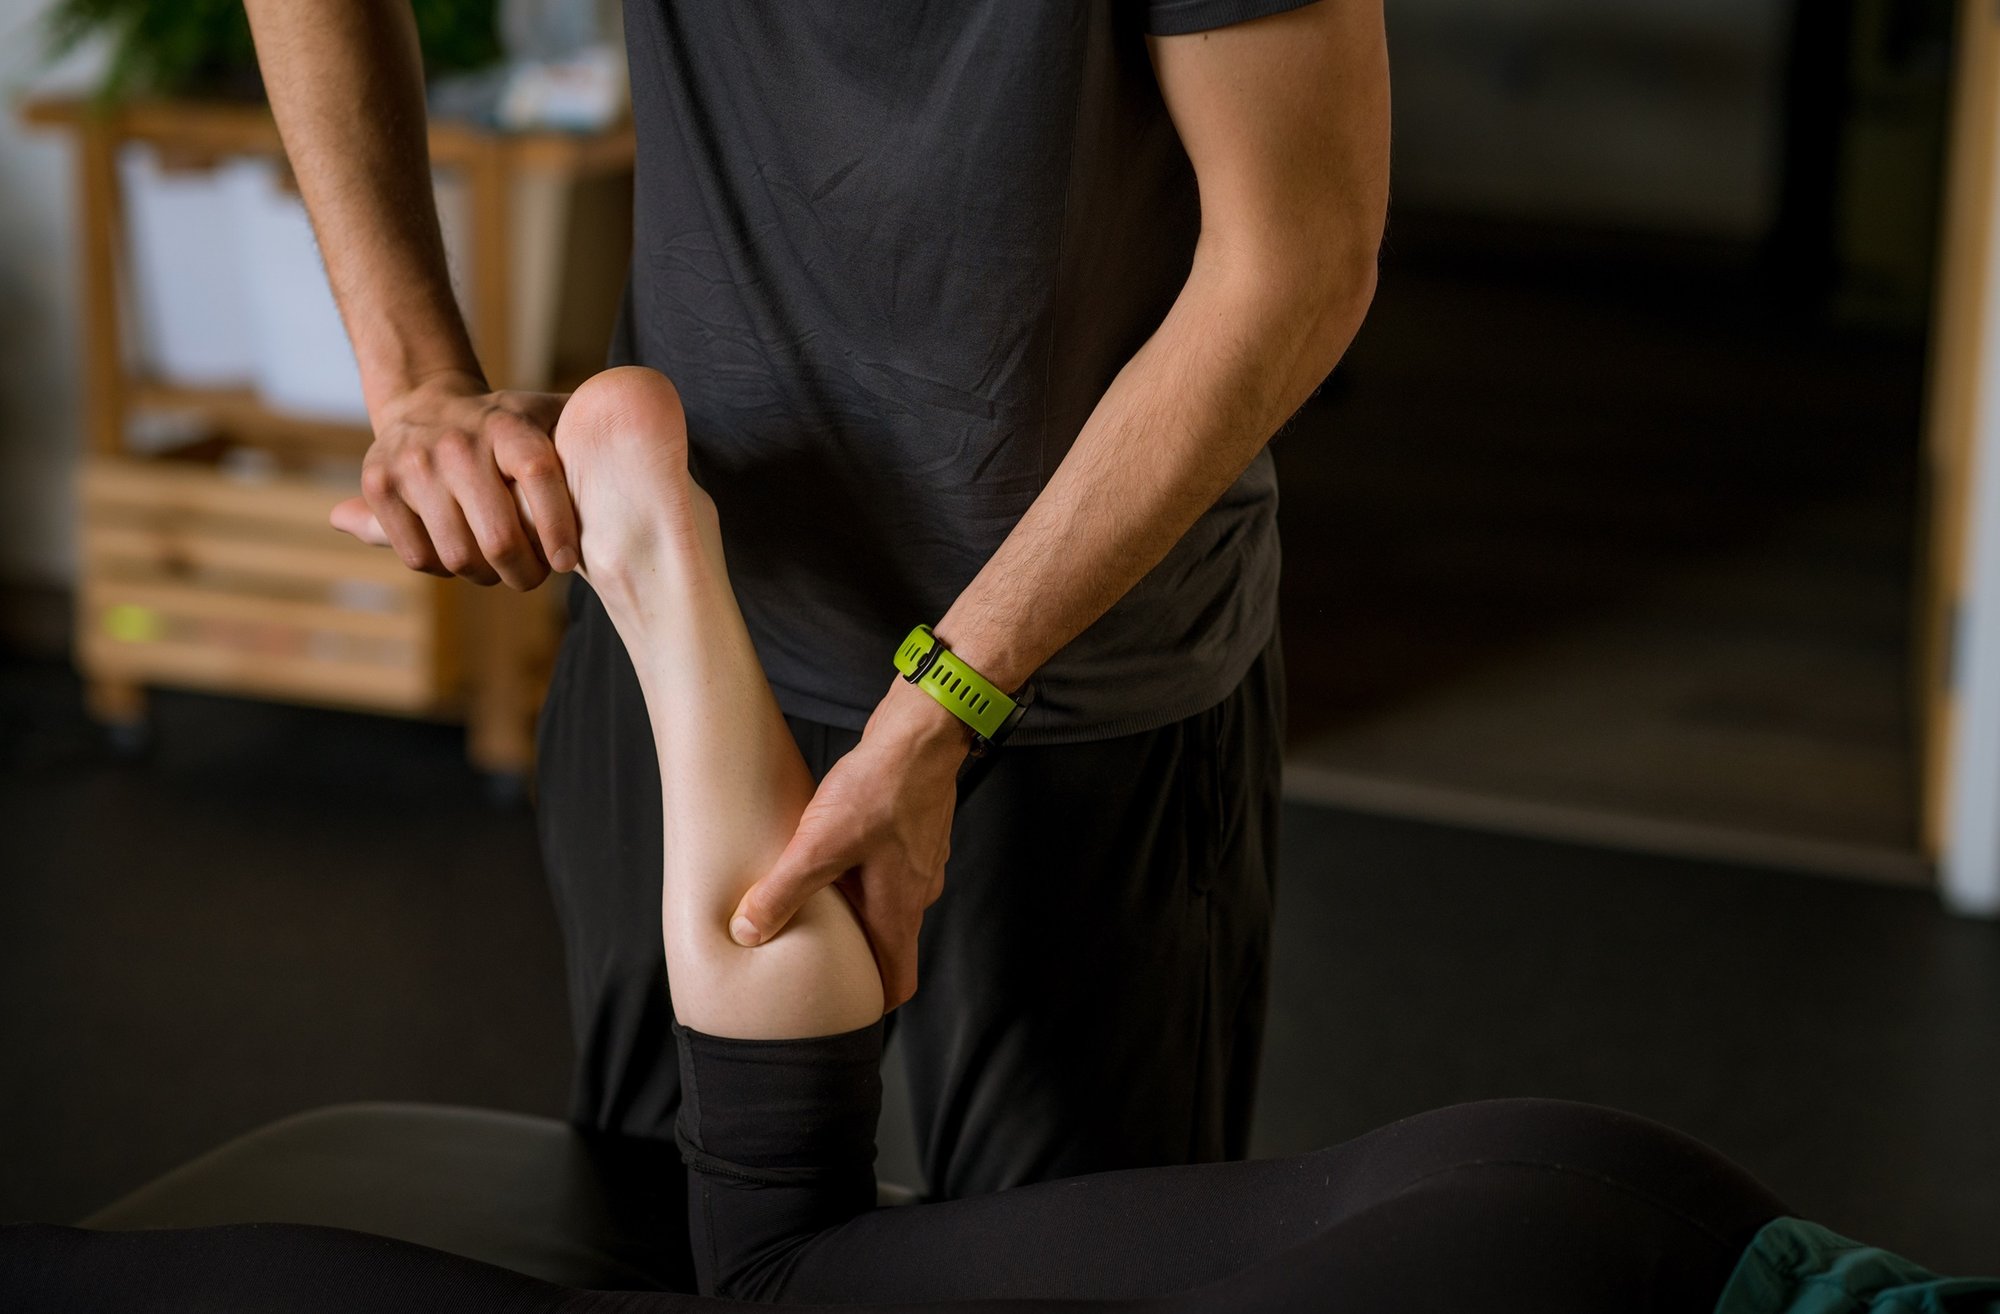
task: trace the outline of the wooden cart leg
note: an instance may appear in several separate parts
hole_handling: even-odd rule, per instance
[[[548,613],[547,598],[538,593],[522,595],[500,588],[473,591],[467,600],[468,752],[474,766],[486,774],[493,798],[504,803],[524,797],[533,761],[535,721],[546,685]],[[494,140],[472,160],[467,173],[475,222],[472,281],[472,334],[490,385],[498,388],[521,386],[514,352],[512,283],[513,241],[510,152],[505,141]]]
[[[535,725],[546,690],[560,625],[548,598],[540,591],[524,595],[495,588],[472,591],[468,601],[468,755],[474,767],[487,775],[489,789],[497,803],[512,803],[525,796],[534,761]]]
[[[468,598],[466,631],[472,642],[468,650],[469,699],[468,712],[468,754],[474,766],[481,771],[525,774],[532,762],[532,724],[525,705],[525,673],[516,608],[507,605],[515,599],[496,589],[480,590]]]
[[[127,679],[87,676],[84,683],[84,700],[87,713],[103,730],[111,747],[120,754],[136,755],[146,747],[149,738],[146,694],[142,685]]]

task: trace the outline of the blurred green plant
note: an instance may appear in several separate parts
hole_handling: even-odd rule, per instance
[[[109,100],[135,95],[255,98],[262,93],[249,26],[241,0],[56,0],[46,19],[50,58],[60,58],[92,38],[108,39],[111,54],[98,95]],[[427,71],[434,74],[478,69],[501,58],[495,18],[496,0],[412,0]]]

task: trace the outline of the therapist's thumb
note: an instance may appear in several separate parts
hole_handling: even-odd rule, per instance
[[[329,521],[333,528],[349,534],[364,543],[380,547],[391,546],[391,541],[365,499],[357,496],[346,499],[336,505],[329,514]]]
[[[835,881],[845,868],[843,856],[821,838],[802,834],[795,837],[770,872],[745,893],[730,921],[730,936],[738,944],[752,948],[776,936],[814,893]]]

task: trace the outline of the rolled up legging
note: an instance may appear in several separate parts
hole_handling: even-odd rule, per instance
[[[806,1253],[824,1254],[842,1225],[869,1212],[875,1204],[875,1135],[880,1106],[884,1025],[880,1023],[842,1035],[802,1040],[748,1040],[711,1037],[674,1025],[682,1077],[682,1102],[676,1129],[688,1175],[691,1241],[700,1290],[747,1299],[776,1299],[791,1283],[793,1265]]]

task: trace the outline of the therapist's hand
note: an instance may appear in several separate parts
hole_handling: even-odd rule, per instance
[[[741,944],[762,944],[780,931],[813,892],[837,881],[869,937],[883,980],[886,1007],[893,1009],[908,1000],[917,990],[917,941],[924,911],[941,895],[956,799],[956,772],[971,744],[971,731],[923,691],[898,679],[873,713],[858,745],[831,767],[803,815],[795,836],[773,869],[744,895],[731,922],[731,936]]]
[[[371,542],[385,542],[413,570],[526,590],[541,584],[550,572],[574,569],[578,559],[576,519],[551,435],[567,396],[555,394],[490,390],[477,375],[447,370],[427,377],[381,404],[373,418],[376,436],[363,462],[362,497],[342,503],[331,516],[334,526]]]

